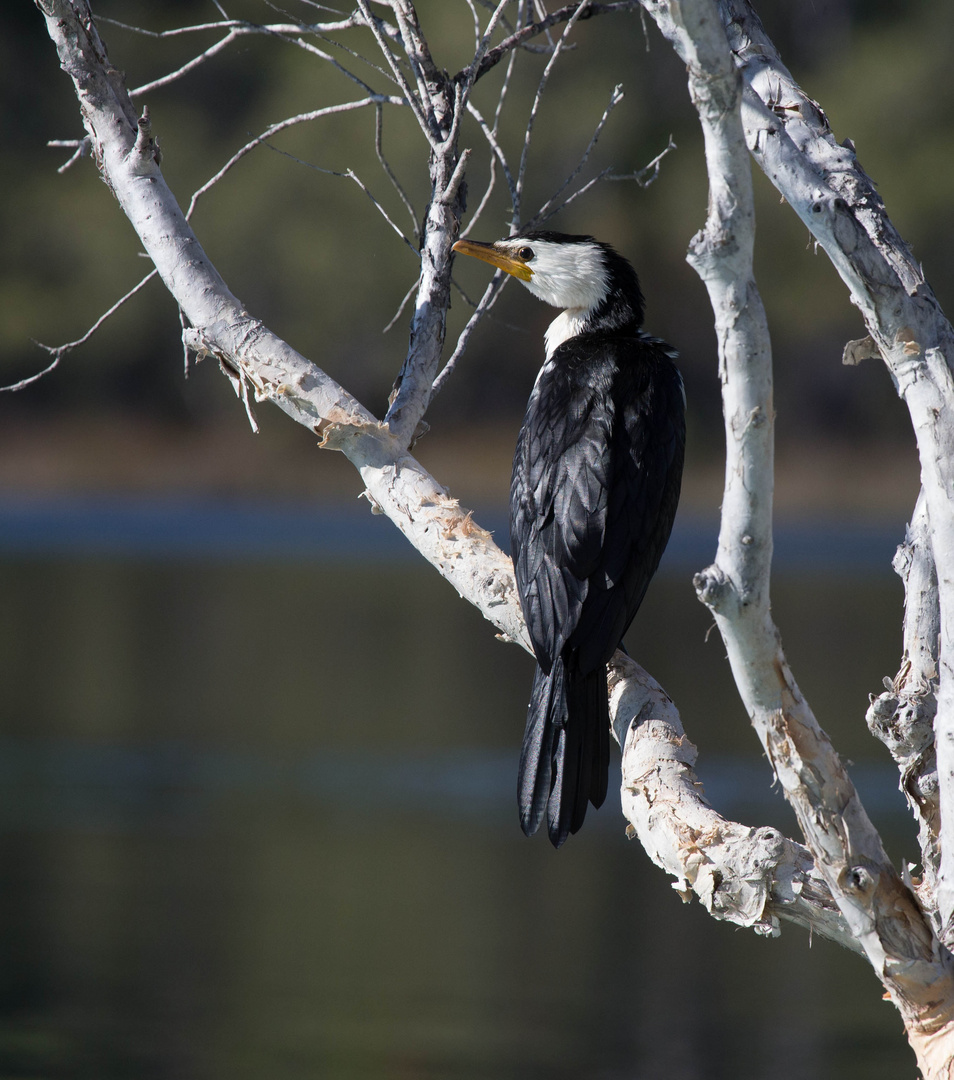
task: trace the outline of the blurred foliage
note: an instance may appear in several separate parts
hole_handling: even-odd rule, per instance
[[[382,333],[416,276],[415,257],[352,181],[320,171],[354,169],[408,236],[412,225],[374,154],[374,112],[368,108],[291,128],[244,158],[199,204],[192,221],[201,241],[234,292],[272,328],[380,414],[406,347],[407,310],[387,335]],[[637,265],[647,297],[647,328],[679,347],[691,403],[694,454],[718,455],[721,437],[714,335],[705,290],[683,259],[688,241],[705,220],[706,182],[700,137],[681,64],[652,26],[635,12],[581,23],[552,76],[534,130],[524,217],[553,192],[577,163],[617,83],[626,91],[582,176],[585,180],[607,165],[625,174],[646,165],[673,138],[679,149],[666,157],[653,186],[603,182],[551,223],[556,229],[589,232],[612,242]],[[34,7],[7,4],[0,18],[4,198],[0,211],[5,257],[0,268],[0,379],[6,384],[40,369],[47,360],[31,339],[54,345],[77,337],[148,270],[133,233],[87,158],[58,176],[69,151],[47,148],[46,141],[82,135],[75,98]],[[838,139],[852,138],[899,228],[922,261],[943,306],[954,290],[953,209],[948,193],[954,169],[954,89],[946,75],[954,4],[820,0],[807,7],[769,0],[757,7],[797,80],[825,107]],[[774,333],[780,444],[796,446],[805,439],[911,443],[906,414],[880,364],[846,370],[839,362],[844,341],[863,335],[862,323],[827,259],[759,173],[757,273]],[[359,97],[361,90],[333,68],[286,39],[245,37],[180,81],[145,96],[163,153],[163,171],[182,205],[249,137],[286,116]],[[155,281],[49,377],[16,395],[0,395],[0,420],[125,411],[180,425],[206,425],[236,408],[227,385],[207,363],[184,383],[176,306]],[[541,334],[553,314],[512,286],[474,338],[457,374],[428,417],[439,431],[463,424],[517,424],[542,351]],[[102,22],[111,59],[134,88],[174,69],[222,36],[217,30],[160,39]],[[426,145],[407,111],[389,107],[384,114],[383,150],[421,216],[427,201]],[[418,0],[419,14],[438,64],[453,72],[472,55],[474,22],[464,0]],[[96,14],[155,31],[219,18],[214,5],[196,0],[97,0]],[[547,56],[528,52],[519,59],[502,121],[501,141],[516,162],[528,110]],[[339,36],[371,65],[338,50],[335,55],[378,88],[391,91],[365,31]],[[260,0],[233,0],[228,15],[259,21],[315,16],[316,7],[290,0],[287,14]],[[480,131],[469,120],[461,144],[475,149],[468,177],[472,211],[482,194],[490,163]],[[507,233],[509,201],[501,182],[474,235],[487,239]],[[477,106],[492,116],[505,65],[499,65],[476,89]],[[457,268],[460,286],[476,299],[488,277],[477,263]],[[448,355],[470,308],[457,296],[448,322]]]

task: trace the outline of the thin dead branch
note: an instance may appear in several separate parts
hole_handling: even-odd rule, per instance
[[[624,97],[622,87],[619,83],[613,90],[610,101],[603,113],[580,160],[575,168],[564,180],[560,187],[538,210],[526,227],[533,228],[554,216],[572,202],[582,191],[572,195],[561,203],[556,202],[586,166],[611,113]],[[583,190],[587,190],[597,181],[593,180]]]
[[[386,210],[351,168],[344,171],[338,171],[322,167],[303,160],[279,148],[273,146],[264,140],[262,144],[268,149],[290,159],[296,163],[317,172],[327,175],[348,179],[356,184],[395,233],[412,252],[418,260],[420,256],[418,249],[408,238],[390,216]]]
[[[580,6],[579,2],[566,5],[558,10],[514,32],[496,47],[489,49],[481,61],[473,81],[479,80],[512,50],[526,45],[531,39],[572,18]],[[587,19],[601,15],[627,11],[636,11],[640,9],[639,0],[621,0],[615,3],[590,3],[584,12],[577,17],[577,21]],[[554,47],[551,42],[547,50]]]
[[[368,97],[305,113],[277,122],[244,145],[204,184],[193,193],[186,215],[190,220],[199,199],[223,179],[231,169],[249,153],[257,147],[264,144],[275,135],[296,125],[364,108],[373,105],[377,106],[385,104],[402,106],[407,104],[403,99],[378,95],[372,95]]]
[[[569,18],[559,39],[556,44],[540,78],[527,121],[521,155],[514,187],[514,201],[511,220],[511,233],[516,230],[521,220],[520,211],[534,124],[551,73],[568,39],[568,35],[588,7],[589,0],[580,0]]]
[[[154,269],[98,318],[82,336],[74,341],[58,346],[49,346],[39,342],[34,342],[54,358],[47,367],[31,376],[12,384],[0,387],[0,392],[14,392],[19,391],[38,381],[56,369],[64,357],[72,350],[88,342],[99,329],[126,303],[146,286],[158,272]]]

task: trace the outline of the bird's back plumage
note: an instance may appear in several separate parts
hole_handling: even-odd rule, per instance
[[[529,836],[547,814],[549,838],[558,846],[582,825],[588,801],[598,807],[606,796],[609,753],[609,725],[606,666],[632,621],[668,540],[678,499],[685,433],[681,379],[665,344],[637,333],[630,335],[590,333],[577,336],[559,346],[542,369],[530,399],[515,454],[511,490],[511,543],[518,591],[539,667],[534,680],[520,767],[519,794],[521,824]]]

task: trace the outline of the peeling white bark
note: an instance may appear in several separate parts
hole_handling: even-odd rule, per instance
[[[950,954],[943,944],[951,928],[954,845],[942,843],[935,910],[926,914],[891,866],[836,754],[802,697],[787,666],[768,609],[768,575],[762,533],[748,531],[749,520],[766,526],[771,494],[761,462],[751,456],[759,441],[746,417],[771,434],[771,397],[753,402],[731,386],[737,376],[755,388],[762,359],[733,355],[733,336],[748,314],[731,295],[732,282],[747,280],[725,249],[748,226],[748,217],[736,215],[736,200],[744,201],[748,187],[711,150],[707,130],[707,161],[711,182],[710,218],[728,210],[723,228],[706,228],[720,240],[692,253],[709,288],[719,325],[720,304],[729,311],[727,335],[720,334],[728,449],[726,498],[717,561],[698,581],[700,596],[715,612],[729,652],[736,681],[817,863],[852,931],[900,1011],[925,1076],[950,1076],[954,1067],[954,986]],[[940,685],[936,717],[940,820],[946,820],[954,791],[951,769],[954,755],[948,699],[954,700],[947,663],[951,608],[952,464],[954,382],[948,367],[952,332],[867,178],[856,165],[852,148],[836,145],[821,110],[801,92],[779,60],[746,0],[722,0],[720,5],[735,63],[746,81],[741,114],[747,147],[832,258],[911,412],[921,454],[924,494],[910,537],[914,572],[908,576],[907,667],[899,676],[898,690],[930,710],[937,650],[930,556],[936,565],[940,608]],[[725,78],[724,63],[707,67],[699,39],[712,29],[712,3],[646,4],[688,63],[695,96],[713,97],[713,83]],[[934,893],[931,874],[937,865],[938,816],[930,782],[930,754],[924,752],[925,716],[917,715],[907,731],[895,733],[899,760],[915,763],[923,853],[930,868],[921,885],[921,902]],[[704,127],[725,125],[729,110],[699,110]],[[737,501],[733,501],[733,477],[745,478]],[[735,147],[741,132],[733,130],[723,137]]]
[[[858,952],[862,949],[851,933],[809,851],[770,828],[755,829],[725,819],[712,808],[693,769],[697,750],[686,737],[677,709],[663,689],[630,658],[618,653],[610,667],[611,714],[623,751],[622,806],[631,829],[653,861],[676,879],[673,886],[686,901],[692,892],[713,916],[773,937],[779,933],[780,918],[797,923]]]
[[[954,821],[954,476],[954,380],[950,367],[954,352],[954,332],[911,254],[887,216],[882,200],[857,162],[852,145],[838,145],[819,106],[803,92],[786,69],[746,0],[722,0],[720,7],[734,55],[746,84],[742,113],[748,143],[753,156],[830,257],[859,310],[899,392],[908,407],[918,445],[938,588],[941,640],[935,731],[941,821]],[[945,943],[954,940],[954,844],[941,844],[936,893],[937,916]],[[923,857],[937,856],[936,844],[922,850]]]
[[[689,258],[707,286],[715,315],[722,379],[727,448],[726,479],[718,550],[715,563],[696,577],[697,593],[712,611],[724,640],[738,690],[821,871],[852,931],[880,975],[889,959],[875,924],[895,912],[902,923],[897,939],[913,941],[903,958],[930,956],[930,938],[914,901],[894,871],[842,765],[799,690],[785,658],[770,611],[771,528],[774,422],[770,345],[766,320],[752,272],[754,229],[750,166],[739,110],[742,86],[713,0],[684,0],[679,5],[649,0],[645,5],[688,66],[691,93],[702,121],[710,183],[709,212],[705,230],[692,241]]]
[[[913,894],[893,868],[838,757],[801,694],[784,657],[768,604],[771,530],[773,402],[767,329],[751,270],[753,223],[746,143],[763,165],[771,147],[779,187],[826,243],[856,302],[870,314],[869,328],[883,350],[888,347],[884,324],[893,314],[878,307],[890,290],[879,293],[871,267],[857,259],[865,240],[845,197],[819,181],[825,170],[816,164],[828,147],[818,131],[792,132],[787,142],[780,137],[779,110],[796,126],[808,111],[773,80],[772,110],[763,100],[752,104],[754,75],[745,68],[751,57],[753,73],[763,72],[767,40],[747,53],[737,34],[727,43],[713,0],[643,1],[688,67],[690,87],[703,126],[710,183],[709,216],[704,234],[692,241],[690,260],[707,285],[715,314],[722,370],[727,446],[726,485],[716,563],[696,578],[698,594],[713,612],[727,648],[737,686],[821,872],[851,932],[901,1012],[925,1076],[949,1075],[953,989],[951,961]],[[907,395],[916,427],[919,422],[912,396],[944,401],[950,382],[945,364],[927,349],[928,366],[936,369],[931,387],[912,389],[925,378],[916,374]],[[896,294],[915,284],[902,246],[875,267]],[[911,375],[907,366],[922,354],[917,335],[900,328],[893,336],[907,359],[895,374]],[[941,455],[936,416],[930,437],[918,436],[934,460]],[[927,634],[923,621],[910,632],[922,675],[929,663],[912,639]],[[739,110],[742,82],[735,63],[747,73],[746,109]],[[933,530],[932,485],[936,496],[942,483],[925,480]],[[844,153],[833,152],[833,160],[845,168]],[[928,807],[922,832],[931,835]],[[725,2],[723,11],[744,6]]]
[[[901,666],[894,680],[886,680],[886,692],[873,698],[866,715],[870,732],[884,743],[898,764],[901,789],[918,824],[923,869],[921,878],[913,884],[926,915],[933,920],[935,933],[940,933],[936,896],[941,822],[933,723],[936,715],[938,674],[937,660],[940,632],[937,588],[926,499],[922,490],[903,545],[898,548],[893,565],[905,584],[904,648]]]

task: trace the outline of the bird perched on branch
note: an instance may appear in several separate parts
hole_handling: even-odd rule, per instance
[[[536,297],[563,310],[545,332],[546,357],[531,394],[515,452],[510,497],[511,546],[518,592],[537,663],[519,769],[518,796],[522,830],[531,836],[546,814],[549,839],[557,848],[582,826],[588,802],[599,808],[607,792],[610,731],[606,667],[638,609],[668,541],[679,497],[685,442],[685,396],[672,348],[642,332],[644,304],[635,270],[609,246],[590,237],[534,230],[488,244],[460,239],[453,250],[484,260],[520,280]]]

